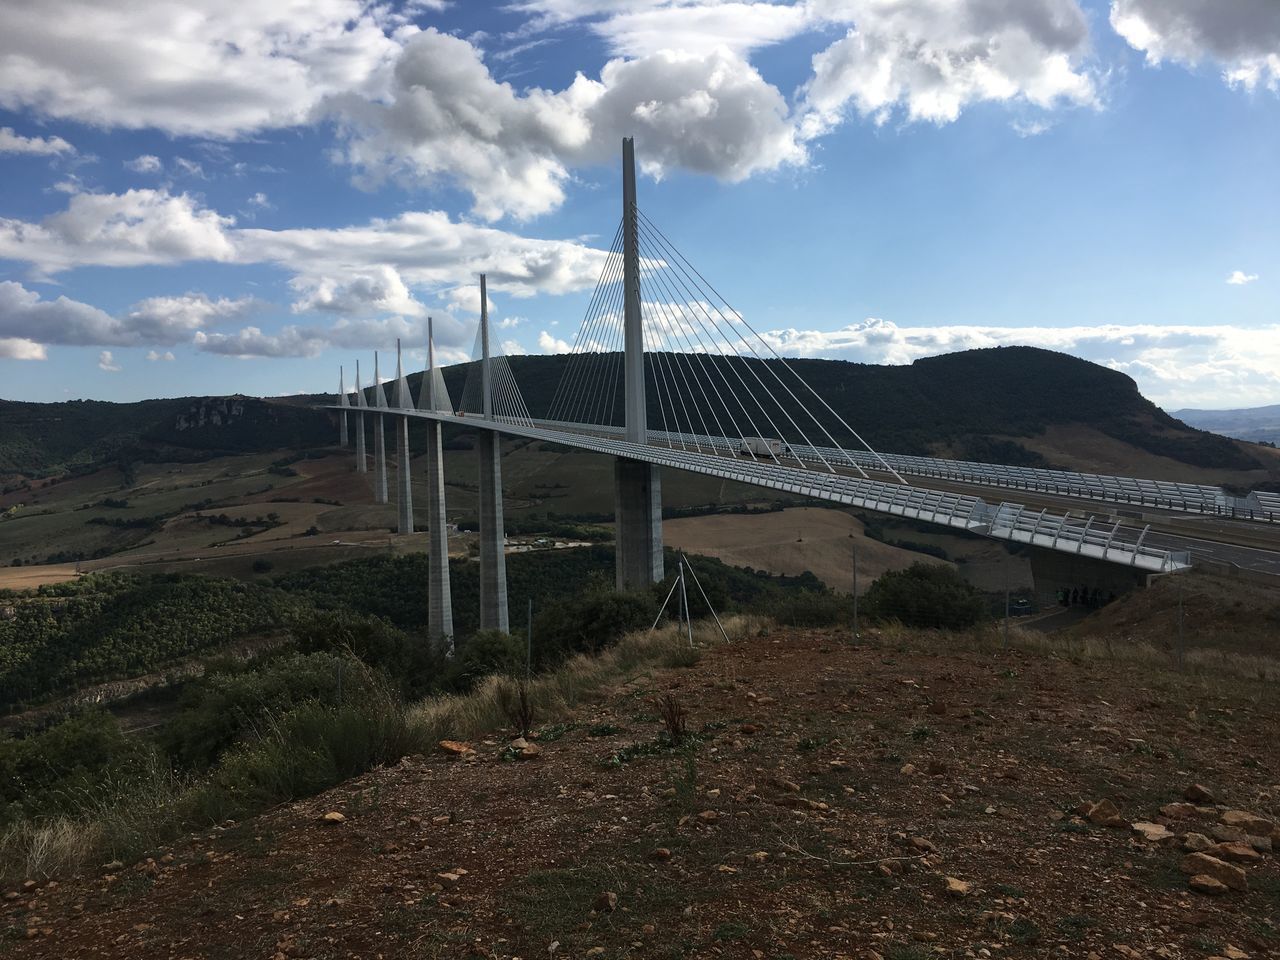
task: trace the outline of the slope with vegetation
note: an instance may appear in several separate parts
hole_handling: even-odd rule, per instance
[[[404,710],[360,683],[348,700],[310,699],[256,725],[261,734],[231,751],[213,775],[179,794],[153,789],[131,806],[99,808],[96,819],[73,831],[54,818],[37,833],[11,832],[5,862],[26,868],[10,875],[0,925],[14,957],[169,955],[325,957],[742,956],[918,960],[937,956],[1265,957],[1280,949],[1280,865],[1271,849],[1280,838],[1273,742],[1280,706],[1274,686],[1238,677],[1178,673],[1169,663],[1031,653],[990,634],[873,630],[855,645],[844,631],[788,629],[737,619],[727,646],[700,628],[691,652],[674,631],[633,634],[596,657],[577,657],[525,687],[497,676],[464,695],[430,699]],[[177,806],[198,809],[217,826],[174,841],[157,824]],[[253,703],[253,692],[230,684],[211,709]],[[1232,886],[1188,885],[1192,872],[1211,868]],[[372,763],[375,768],[312,798],[315,787]],[[1244,822],[1262,846],[1219,841]],[[247,803],[299,798],[244,820]]]

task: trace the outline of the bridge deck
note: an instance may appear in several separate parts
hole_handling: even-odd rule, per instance
[[[594,433],[583,433],[581,425],[559,426],[418,410],[332,407],[349,412],[390,413],[544,441],[607,455],[638,460],[688,472],[699,473],[810,498],[938,524],[996,538],[1084,556],[1154,572],[1174,572],[1191,567],[1189,554],[1145,544],[1145,532],[1119,525],[1100,525],[1045,511],[1033,511],[1017,503],[990,504],[977,497],[751,459],[740,459],[722,443],[717,454],[683,449],[666,436],[651,444],[632,443],[611,435],[614,428],[592,428]]]

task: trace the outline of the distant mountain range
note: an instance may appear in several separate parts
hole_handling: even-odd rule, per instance
[[[1123,451],[1106,472],[1150,469],[1150,454],[1205,470],[1247,472],[1266,470],[1276,460],[1234,440],[1187,426],[1145,399],[1129,376],[1074,357],[1030,347],[1001,347],[921,359],[909,365],[881,366],[820,359],[792,359],[789,366],[877,449],[895,453],[933,455],[1028,466],[1061,466],[1036,448],[1049,430],[1069,437],[1051,447],[1084,468],[1097,467],[1099,445]],[[120,404],[89,401],[40,404],[0,400],[0,475],[40,476],[89,470],[111,463],[208,459],[212,456],[284,449],[296,450],[331,446],[337,438],[333,414],[314,407],[337,400],[332,394],[266,400],[246,397],[190,398]],[[509,364],[532,416],[546,417],[569,359],[564,356],[512,356]],[[445,379],[455,404],[460,401],[469,364],[445,369]],[[650,424],[662,423],[657,404],[660,391],[650,387]],[[621,423],[621,390],[616,391],[612,422]],[[699,361],[713,366],[725,359],[705,356]],[[409,377],[416,396],[422,374]],[[761,381],[773,375],[758,368]],[[739,429],[753,432],[745,420]]]
[[[1207,410],[1185,409],[1174,412],[1172,416],[1198,429],[1206,430],[1226,436],[1254,442],[1280,443],[1280,404],[1253,408],[1225,410]]]

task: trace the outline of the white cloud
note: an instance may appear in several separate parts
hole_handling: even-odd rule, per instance
[[[28,137],[16,134],[12,127],[0,127],[0,154],[56,155],[76,152],[70,143],[61,137],[55,136],[47,138],[37,137]]]
[[[1227,83],[1253,89],[1261,84],[1273,91],[1280,91],[1280,4],[1272,0],[1112,0],[1110,21],[1115,30],[1134,48],[1143,52],[1149,65],[1157,65],[1167,60],[1191,66],[1208,59],[1217,62]]]
[[[347,140],[346,159],[369,181],[398,174],[429,183],[453,181],[473,194],[476,214],[490,221],[508,214],[527,219],[561,205],[570,166],[614,160],[622,135],[635,133],[643,166],[654,176],[674,166],[735,180],[788,163],[803,163],[806,155],[795,139],[784,97],[747,62],[724,48],[697,55],[666,51],[635,60],[610,60],[596,81],[580,75],[562,92],[535,89],[522,93],[492,77],[475,46],[464,40],[429,29],[409,41],[396,67],[390,100],[384,103],[357,97],[334,98],[332,108],[342,117]]]
[[[167,351],[160,353],[154,350],[149,350],[145,357],[146,360],[152,362],[169,362],[175,360],[175,356],[171,351]]]
[[[37,3],[0,4],[0,107],[13,110],[31,107],[47,115],[105,127],[156,128],[175,135],[229,138],[310,121],[318,104],[329,94],[361,90],[375,96],[403,38],[414,30],[385,5],[355,0],[318,0],[284,3],[229,3],[224,0],[133,0],[125,5],[94,0],[43,0]]]
[[[435,211],[406,213],[390,220],[376,219],[366,225],[324,229],[239,229],[234,235],[241,262],[276,262],[298,276],[293,286],[321,307],[327,299],[346,308],[373,297],[389,304],[402,298],[397,279],[410,286],[440,289],[473,284],[478,273],[487,273],[490,288],[521,297],[542,293],[560,294],[594,286],[607,253],[570,241],[533,239],[496,229],[453,220],[447,214]]]
[[[134,172],[148,174],[158,173],[162,171],[163,167],[162,161],[154,155],[144,154],[123,163],[124,167]]]
[[[249,326],[234,334],[208,333],[201,331],[196,333],[194,342],[199,349],[207,352],[244,359],[270,357],[310,357],[318,355],[328,344],[322,333],[294,326],[287,326],[273,334],[265,333],[257,326]]]
[[[176,157],[173,164],[185,175],[200,179],[205,179],[205,173],[202,165],[198,162],[182,157]]]
[[[114,359],[111,351],[104,350],[100,352],[98,360],[98,367],[102,370],[108,372],[120,372],[122,368]]]
[[[44,345],[28,339],[6,337],[0,336],[0,359],[25,360],[45,360],[47,356]]]
[[[1240,270],[1235,270],[1226,278],[1226,283],[1230,285],[1243,286],[1256,281],[1259,279],[1258,274],[1248,274]]]
[[[234,259],[236,253],[225,231],[234,221],[201,206],[188,194],[174,196],[162,190],[138,189],[119,194],[78,193],[70,197],[67,209],[36,223],[0,218],[0,257],[31,262],[44,276],[82,265],[134,266],[196,259],[226,261]]]
[[[271,209],[271,205],[266,193],[260,191],[254,193],[248,200],[249,205],[263,209]]]
[[[1063,103],[1093,106],[1097,101],[1095,82],[1081,64],[1088,51],[1088,24],[1076,0],[916,0],[907,4],[877,0],[814,0],[815,11],[835,22],[852,23],[847,35],[813,57],[813,76],[803,89],[804,133],[810,138],[824,133],[840,123],[848,105],[883,124],[901,107],[911,121],[952,122],[972,103],[1024,101],[1046,109]]]
[[[152,297],[136,303],[120,316],[114,317],[91,305],[61,296],[54,300],[45,300],[37,293],[14,281],[1,281],[0,286],[0,336],[43,344],[82,346],[117,346],[174,345],[190,341],[194,332],[213,324],[238,320],[247,315],[255,306],[251,298],[212,300],[202,294],[190,293],[180,297]]]
[[[343,314],[394,313],[413,315],[425,315],[425,307],[412,296],[396,268],[383,264],[370,264],[364,272],[355,273],[344,281],[340,281],[331,276],[319,276],[295,277],[291,285],[303,295],[292,306],[293,312],[298,313],[316,310]]]
[[[1051,121],[1039,120],[1026,121],[1020,120],[1012,122],[1011,127],[1018,136],[1025,139],[1040,136],[1052,129],[1054,125]]]
[[[541,331],[538,338],[538,348],[544,353],[552,354],[561,353],[570,353],[573,347],[566,341],[555,337],[546,331]]]
[[[498,324],[499,329],[512,329],[524,323],[526,318],[519,316],[510,316],[502,319]]]
[[[923,357],[963,350],[1014,345],[1025,345],[1060,351],[1128,373],[1135,378],[1144,395],[1168,409],[1190,406],[1215,408],[1273,403],[1280,394],[1280,325],[1251,328],[1217,325],[1200,326],[1147,324],[1058,327],[991,327],[964,325],[902,327],[882,319],[872,318],[834,331],[786,329],[767,332],[764,336],[784,356],[818,356],[872,363],[906,364]]]
[[[613,52],[624,56],[641,57],[672,50],[707,56],[723,47],[741,54],[795,37],[812,24],[807,4],[786,4],[767,2],[714,2],[684,4],[615,6],[611,14],[595,23],[593,29],[607,41]]]

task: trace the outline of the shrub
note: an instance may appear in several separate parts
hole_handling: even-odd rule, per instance
[[[144,741],[125,733],[109,713],[91,711],[58,722],[41,731],[0,740],[0,825],[33,815],[74,815],[91,807],[107,795],[147,776],[155,751]]]
[[[864,609],[872,619],[880,621],[898,621],[908,626],[949,629],[967,629],[985,620],[988,614],[984,597],[948,565],[917,563],[904,570],[887,572],[875,580],[865,595]]]
[[[356,660],[326,652],[292,654],[270,660],[261,665],[238,667],[210,674],[188,686],[180,702],[180,711],[160,734],[160,743],[170,757],[181,766],[200,769],[213,765],[222,754],[242,738],[264,730],[272,716],[307,701],[334,707],[343,701],[358,701],[368,694],[369,672]]]

